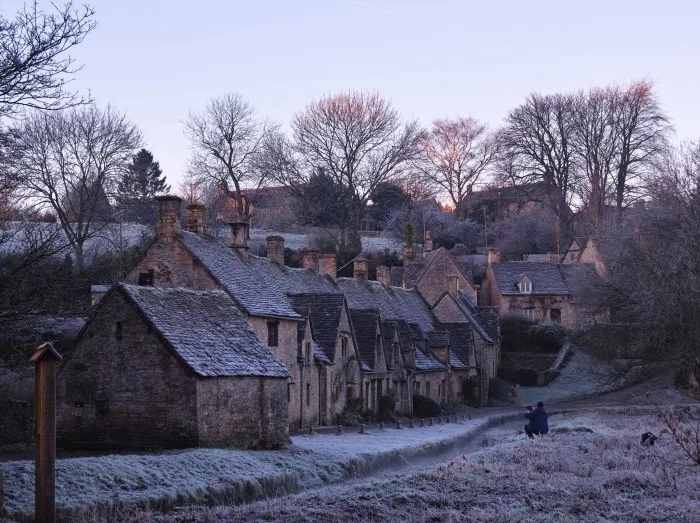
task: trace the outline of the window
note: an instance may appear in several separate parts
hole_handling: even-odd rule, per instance
[[[341,339],[341,354],[343,358],[347,357],[348,353],[348,337],[346,336],[342,336]]]
[[[150,271],[144,272],[139,273],[138,284],[140,286],[154,286],[154,271],[152,268]]]
[[[287,390],[287,399],[289,403],[291,401],[292,393],[292,383],[288,383]]]
[[[550,320],[553,322],[561,323],[561,309],[556,308],[552,308],[551,310],[550,308]]]
[[[414,394],[416,395],[420,395],[420,382],[416,382],[418,381],[414,382]]]
[[[109,402],[107,397],[105,396],[99,396],[97,397],[96,398],[96,411],[99,413],[105,413],[109,412]]]
[[[278,327],[279,323],[276,321],[267,321],[268,335],[268,346],[274,347],[278,347]]]
[[[79,418],[83,417],[84,411],[84,403],[82,402],[75,402],[73,411],[74,417]]]
[[[523,309],[523,316],[527,319],[531,321],[535,320],[535,314],[534,308],[525,308],[527,309]]]
[[[519,292],[524,293],[531,293],[532,291],[532,284],[530,281],[526,280],[524,281],[520,281],[518,284]]]
[[[442,392],[441,385],[438,385],[438,397],[439,399],[442,395]]]
[[[570,256],[571,262],[576,262],[578,259],[579,253],[577,252],[571,252],[571,258]]]
[[[312,346],[310,341],[306,341],[305,344],[305,349],[304,358],[305,362],[307,365],[311,364],[312,360]]]
[[[115,337],[117,341],[121,341],[123,336],[123,333],[122,322],[116,322],[115,327]]]
[[[310,394],[310,384],[307,383],[306,388],[306,400],[307,406],[309,406],[311,402]]]
[[[428,397],[430,396],[430,382],[426,382],[425,387],[425,396]]]

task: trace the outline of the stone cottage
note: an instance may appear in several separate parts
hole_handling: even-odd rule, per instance
[[[260,340],[226,293],[219,291],[195,291],[178,288],[157,288],[119,284],[102,297],[79,336],[74,350],[60,366],[57,388],[57,409],[58,443],[65,447],[143,448],[235,445],[243,447],[266,448],[284,446],[288,441],[287,369]]]

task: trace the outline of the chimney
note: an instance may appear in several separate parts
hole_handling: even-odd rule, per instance
[[[368,275],[367,266],[367,259],[363,257],[359,257],[354,260],[353,274],[354,278],[362,280],[367,280]]]
[[[417,244],[414,244],[414,251],[413,255],[419,259],[423,258],[423,244],[419,243],[415,243]]]
[[[387,266],[381,265],[376,268],[377,279],[378,282],[385,286],[391,286],[391,269]]]
[[[191,204],[186,206],[186,231],[197,234],[201,234],[205,232],[205,206],[197,204]]]
[[[284,244],[285,242],[284,237],[277,235],[271,235],[266,238],[267,248],[267,259],[281,267],[284,266]]]
[[[445,281],[445,286],[447,291],[453,293],[457,293],[459,290],[459,276],[449,275],[451,276],[446,276]]]
[[[229,224],[231,231],[231,242],[229,246],[231,249],[237,251],[244,259],[248,259],[248,254],[249,248],[247,244],[249,228],[249,223],[245,222],[230,222]]]
[[[318,260],[319,270],[319,274],[329,276],[335,280],[336,276],[336,254],[320,254]]]
[[[430,231],[426,231],[425,233],[424,244],[424,252],[429,252],[433,250],[433,242]]]
[[[156,196],[157,216],[156,227],[157,237],[173,238],[181,230],[180,217],[180,211],[182,199],[176,196],[170,195],[165,195],[161,196]]]
[[[488,248],[488,264],[493,264],[500,263],[501,259],[501,254],[499,249],[494,248],[490,248],[489,250]]]
[[[301,253],[302,265],[302,269],[310,269],[314,271],[314,272],[318,272],[319,258],[319,254],[318,250],[312,249],[302,249]]]

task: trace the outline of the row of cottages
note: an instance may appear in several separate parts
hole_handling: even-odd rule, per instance
[[[443,249],[418,254],[406,264],[416,282],[392,286],[390,268],[378,267],[379,281],[367,281],[367,260],[354,260],[354,278],[336,278],[336,257],[305,249],[299,269],[284,266],[284,237],[267,237],[267,257],[252,256],[247,245],[248,225],[232,222],[230,240],[226,246],[204,231],[204,206],[191,205],[186,208],[186,231],[180,227],[180,197],[157,197],[157,235],[120,285],[101,296],[72,354],[63,362],[59,375],[60,437],[63,444],[115,446],[176,446],[233,444],[251,447],[279,446],[287,442],[288,430],[333,423],[348,409],[378,412],[381,397],[393,397],[398,413],[411,414],[413,394],[422,394],[438,401],[487,401],[489,379],[495,378],[499,352],[498,314],[496,310],[474,306],[476,293],[467,276]],[[260,360],[258,365],[248,364],[251,357]],[[410,268],[413,263],[423,268],[419,271]]]
[[[560,323],[569,328],[574,328],[603,319],[608,314],[600,312],[588,298],[586,291],[595,287],[604,273],[604,267],[593,237],[574,239],[564,255],[543,255],[541,261],[528,261],[536,258],[532,255],[525,261],[501,262],[500,253],[497,249],[489,249],[487,272],[479,294],[479,305],[497,308],[501,315],[520,315],[534,321]]]

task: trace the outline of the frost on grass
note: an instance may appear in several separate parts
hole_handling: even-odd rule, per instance
[[[327,488],[238,507],[208,509],[190,508],[178,514],[158,515],[147,513],[131,516],[132,521],[154,520],[164,522],[207,521],[487,521],[696,521],[700,510],[700,477],[697,466],[669,464],[674,461],[682,462],[682,456],[670,438],[662,438],[652,450],[641,447],[638,437],[646,430],[660,432],[661,427],[647,409],[605,409],[591,414],[570,415],[554,424],[550,436],[530,440],[506,430],[491,432],[491,447],[425,471],[381,481],[367,481],[353,485]]]
[[[367,434],[323,435],[293,437],[293,446],[289,450],[255,452],[229,449],[198,449],[147,455],[116,455],[59,459],[57,463],[57,506],[62,508],[83,507],[98,504],[127,504],[141,503],[153,506],[171,507],[186,503],[216,504],[241,502],[323,485],[361,474],[381,465],[399,461],[407,456],[428,452],[464,437],[482,424],[484,419],[413,429],[372,431]],[[9,513],[32,513],[34,497],[34,466],[32,461],[11,461],[0,464],[0,472],[4,473],[6,486],[5,505]]]

